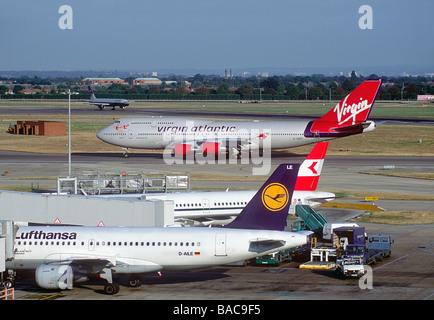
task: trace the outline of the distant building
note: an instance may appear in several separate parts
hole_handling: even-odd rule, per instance
[[[156,78],[137,78],[133,80],[133,85],[147,86],[148,85],[162,85],[162,81],[160,79]]]
[[[29,88],[25,88],[18,92],[24,94],[29,94],[44,93],[48,93],[51,91],[48,89],[39,89]]]
[[[85,78],[81,80],[82,84],[99,85],[103,86],[115,84],[121,84],[128,85],[128,83],[123,80],[119,78]]]
[[[417,97],[417,101],[433,101],[434,103],[434,95],[418,95]]]

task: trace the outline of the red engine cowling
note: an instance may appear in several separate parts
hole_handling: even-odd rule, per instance
[[[218,154],[219,152],[219,145],[221,145],[217,142],[205,142],[202,144],[202,148],[203,154]]]
[[[191,151],[192,145],[188,144],[176,144],[174,149],[175,155],[180,155],[184,156]]]

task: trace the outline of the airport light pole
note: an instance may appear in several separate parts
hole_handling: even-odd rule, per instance
[[[68,178],[72,177],[71,176],[71,104],[70,100],[71,92],[69,88],[68,95],[68,106],[69,104],[68,111],[68,153]]]

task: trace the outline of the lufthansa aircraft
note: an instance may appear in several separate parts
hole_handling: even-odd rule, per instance
[[[185,156],[194,152],[206,155],[211,154],[228,153],[238,157],[245,151],[264,149],[289,148],[367,132],[375,129],[375,123],[367,119],[372,109],[378,91],[381,85],[381,80],[370,80],[364,82],[341,101],[320,119],[309,121],[217,121],[198,119],[174,117],[149,118],[141,117],[122,118],[97,133],[97,137],[103,141],[114,145],[123,147],[125,151],[124,156],[128,158],[128,148],[149,149],[164,149],[176,155]]]
[[[94,197],[115,198],[126,198],[138,201],[143,200],[157,199],[174,201],[174,215],[175,221],[181,224],[194,225],[223,225],[233,220],[253,197],[257,190],[246,190],[244,191],[209,191],[162,193],[136,194],[108,195],[99,195]],[[322,142],[316,144],[308,156],[303,162],[298,173],[297,179],[290,205],[293,209],[295,205],[302,204],[306,204],[313,207],[332,200],[336,198],[334,193],[319,191],[316,190],[329,142]]]
[[[93,91],[90,86],[88,86],[90,93],[91,91],[91,96],[89,101],[87,103],[92,104],[98,106],[100,110],[102,110],[107,106],[111,106],[113,111],[114,109],[115,111],[115,107],[118,106],[124,111],[125,107],[129,105],[129,101],[125,99],[102,98],[96,98],[96,97]]]
[[[36,283],[41,287],[47,289],[72,289],[74,282],[93,276],[98,276],[107,281],[104,291],[109,294],[118,293],[119,287],[114,280],[116,274],[128,274],[132,276],[129,282],[132,285],[139,285],[141,281],[137,274],[149,272],[159,272],[165,270],[187,270],[231,263],[278,251],[301,246],[308,243],[312,232],[292,232],[284,231],[290,202],[296,181],[300,164],[281,164],[275,172],[265,183],[234,221],[222,228],[144,227],[94,227],[62,226],[31,226],[19,227],[16,232],[14,242],[14,257],[6,262],[6,269],[11,270],[35,270]]]

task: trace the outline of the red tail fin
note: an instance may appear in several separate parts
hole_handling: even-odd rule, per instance
[[[314,121],[310,130],[312,133],[331,132],[353,132],[361,129],[370,113],[378,91],[381,85],[381,80],[369,80],[364,82],[348,95],[332,109],[321,118]]]
[[[298,174],[294,190],[303,191],[315,191],[317,187],[323,164],[328,145],[328,142],[322,142],[316,144],[306,159],[301,165]]]

